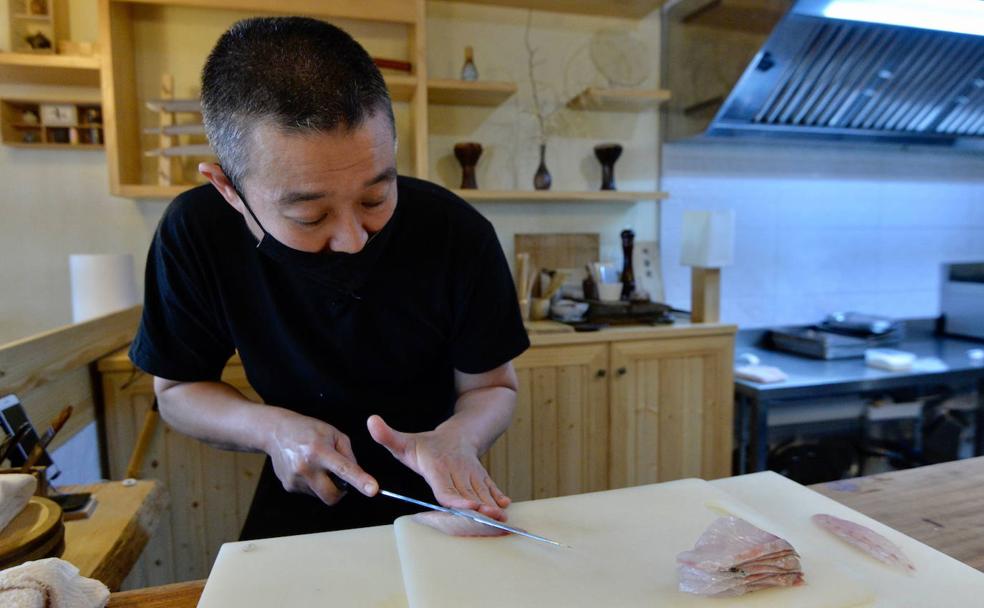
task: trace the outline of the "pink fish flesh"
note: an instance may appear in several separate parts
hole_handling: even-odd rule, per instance
[[[916,572],[915,566],[899,547],[883,536],[862,525],[827,514],[816,514],[811,517],[813,522],[845,542],[869,555],[877,560],[908,573]]]
[[[785,540],[736,517],[723,517],[715,521],[698,539],[693,550],[683,552],[677,556],[677,566],[680,590],[694,594],[721,597],[742,595],[746,593],[772,587],[786,587],[804,584],[799,557],[793,547]]]
[[[413,520],[451,536],[468,537],[493,537],[509,534],[507,531],[481,524],[465,518],[448,513],[436,511],[430,511],[416,514],[412,516]]]

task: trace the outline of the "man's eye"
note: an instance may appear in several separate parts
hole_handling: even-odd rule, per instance
[[[361,205],[365,208],[370,209],[378,207],[382,205],[386,202],[386,199],[382,199],[375,201],[363,201]]]
[[[326,216],[323,215],[319,217],[312,220],[308,220],[299,218],[290,218],[296,223],[305,226],[313,226],[318,224],[322,222]]]

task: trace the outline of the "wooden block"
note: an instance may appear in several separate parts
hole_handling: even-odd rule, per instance
[[[692,300],[691,304],[692,314],[692,323],[717,323],[720,319],[720,268],[708,268],[692,267]]]
[[[586,264],[599,260],[600,252],[599,246],[600,236],[596,233],[569,234],[560,233],[556,234],[515,234],[514,245],[516,253],[524,252],[530,254],[531,267],[538,270],[544,268],[551,269],[566,268],[581,269]]]

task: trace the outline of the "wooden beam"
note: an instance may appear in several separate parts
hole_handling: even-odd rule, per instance
[[[118,349],[132,341],[140,319],[142,307],[138,306],[82,323],[59,328],[0,347],[0,395],[16,394],[24,400],[29,392],[56,381],[82,367],[86,367],[101,357]]]
[[[112,0],[116,3],[149,4],[163,6],[180,6],[245,11],[257,11],[312,15],[317,15],[370,21],[416,24],[418,18],[415,3],[404,0],[373,0],[369,1],[349,0],[319,0],[315,3],[308,0],[282,0],[272,3],[267,0]]]

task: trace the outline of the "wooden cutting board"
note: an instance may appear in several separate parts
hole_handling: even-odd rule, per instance
[[[709,598],[678,592],[675,555],[693,547],[694,541],[720,515],[704,506],[708,503],[734,505],[746,514],[754,511],[703,480],[689,480],[516,504],[510,508],[510,523],[572,546],[564,549],[514,536],[476,539],[450,537],[404,517],[395,522],[397,545],[410,608],[530,606],[568,608],[614,606],[625,608],[663,606],[703,608],[740,606],[747,608],[842,608],[870,606],[876,597],[846,566],[830,560],[806,539],[793,545],[800,551],[809,584],[798,587],[766,590],[737,598]]]
[[[560,233],[556,234],[515,234],[514,239],[515,253],[530,253],[531,269],[581,269],[588,263],[598,261],[600,255],[599,242],[600,238],[598,233]]]

